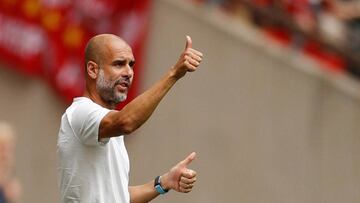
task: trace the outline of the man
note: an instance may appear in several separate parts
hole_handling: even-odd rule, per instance
[[[148,202],[171,189],[180,192],[186,193],[191,191],[196,179],[196,172],[186,168],[197,155],[193,153],[173,167],[170,171],[143,185],[129,187],[129,160],[124,144],[123,137],[130,134],[142,125],[151,115],[161,100],[174,84],[188,72],[196,71],[202,59],[202,53],[193,49],[191,38],[187,36],[186,47],[176,64],[154,85],[148,90],[136,98],[119,111],[113,110],[117,104],[125,100],[134,75],[133,69],[135,62],[133,54],[129,45],[119,37],[109,34],[102,34],[92,38],[88,43],[85,52],[85,66],[86,88],[83,97],[75,98],[72,104],[62,116],[58,142],[60,193],[61,202],[79,202],[90,203],[94,202],[105,203],[127,203]]]

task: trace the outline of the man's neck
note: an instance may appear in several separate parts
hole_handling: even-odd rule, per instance
[[[87,89],[86,89],[83,95],[83,96],[88,98],[92,100],[95,104],[96,103],[105,108],[111,109],[115,109],[116,105],[117,104],[110,104],[105,101],[101,98],[99,94],[98,94],[94,91],[90,91]]]

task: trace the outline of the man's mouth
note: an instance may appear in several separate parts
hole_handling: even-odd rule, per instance
[[[121,91],[126,91],[129,87],[130,85],[131,84],[125,81],[122,81],[117,83],[116,84],[115,86]]]
[[[129,83],[127,82],[120,82],[119,85],[123,86],[121,87],[129,88]]]

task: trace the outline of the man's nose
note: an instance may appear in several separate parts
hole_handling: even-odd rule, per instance
[[[128,64],[125,69],[122,71],[122,75],[123,77],[132,78],[134,73],[132,67],[131,68]]]

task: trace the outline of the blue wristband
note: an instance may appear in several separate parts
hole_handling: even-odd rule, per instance
[[[164,194],[168,192],[169,190],[164,189],[161,185],[160,182],[160,176],[157,176],[155,179],[154,183],[154,187],[159,194]]]

